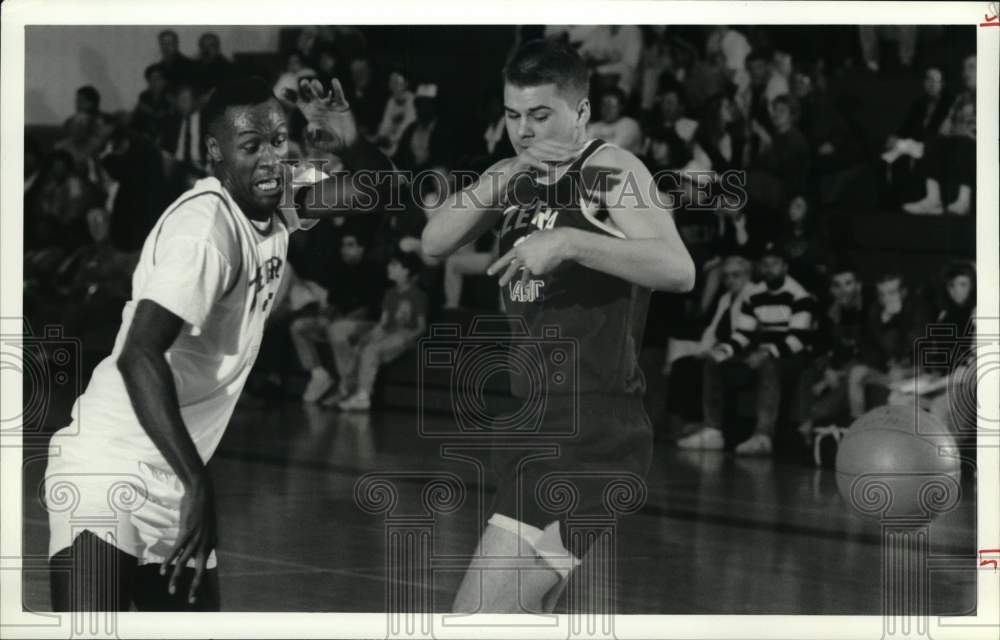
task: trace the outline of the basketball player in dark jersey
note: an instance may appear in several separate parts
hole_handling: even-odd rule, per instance
[[[547,356],[547,374],[555,367],[563,369],[564,377],[548,374],[546,380],[573,379],[573,384],[548,384],[543,432],[564,433],[576,426],[572,439],[555,439],[559,455],[533,463],[506,447],[495,449],[491,461],[499,480],[491,516],[452,607],[457,612],[519,613],[529,611],[552,611],[572,569],[586,558],[587,540],[567,534],[564,520],[540,506],[535,490],[544,474],[554,471],[646,475],[651,456],[652,432],[642,401],[645,385],[638,361],[650,290],[690,291],[696,277],[693,263],[680,238],[670,213],[657,197],[651,174],[633,154],[600,140],[586,140],[585,129],[590,116],[587,66],[572,48],[550,41],[531,41],[519,48],[504,66],[506,129],[517,155],[494,164],[474,185],[450,196],[431,216],[423,235],[424,252],[443,257],[491,230],[499,231],[500,258],[487,271],[499,277],[505,311],[524,320],[534,338],[543,338],[545,326],[557,326],[560,340],[575,340],[576,352],[556,366]],[[576,514],[601,511],[603,482],[588,486],[586,477],[576,484],[580,496]],[[512,394],[522,398],[538,391],[527,378],[512,372]],[[505,559],[519,557],[528,544],[532,569],[503,567]],[[540,341],[544,356],[553,348]]]

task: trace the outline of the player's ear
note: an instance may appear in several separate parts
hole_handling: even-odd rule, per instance
[[[581,126],[586,126],[589,122],[591,114],[591,109],[590,102],[588,97],[583,97],[578,104],[577,109],[578,124]]]
[[[218,163],[222,161],[222,155],[220,145],[218,141],[214,136],[208,135],[205,140],[207,153],[214,163]]]

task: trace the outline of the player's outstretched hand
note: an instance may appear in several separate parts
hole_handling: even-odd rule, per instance
[[[195,572],[189,588],[188,602],[195,602],[197,590],[202,581],[210,554],[217,544],[217,528],[214,489],[207,473],[203,473],[187,487],[181,503],[181,517],[179,533],[175,546],[161,567],[161,575],[165,575],[171,564],[174,564],[168,588],[171,595],[176,592],[178,582],[189,560],[195,558]]]
[[[339,80],[332,79],[330,92],[326,91],[321,82],[313,77],[300,78],[296,106],[304,115],[308,123],[306,134],[309,143],[325,151],[335,153],[354,143],[358,135],[356,123]]]
[[[522,280],[528,280],[533,273],[539,275],[549,273],[569,257],[569,240],[564,229],[547,229],[533,232],[487,268],[487,274],[492,276],[503,271],[499,281],[499,286],[506,286],[520,270]]]

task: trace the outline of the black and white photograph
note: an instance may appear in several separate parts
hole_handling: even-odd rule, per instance
[[[731,638],[999,638],[1000,311],[997,304],[998,3],[651,2],[372,3],[295,7],[253,1],[147,3],[4,2],[0,350],[2,369],[2,637]]]

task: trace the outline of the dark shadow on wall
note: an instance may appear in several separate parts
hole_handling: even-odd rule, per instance
[[[88,46],[84,46],[80,51],[79,59],[80,69],[80,78],[88,78],[88,83],[94,85],[102,94],[102,105],[121,105],[121,108],[130,108],[130,104],[122,98],[118,84],[110,75],[105,57],[99,52]]]

